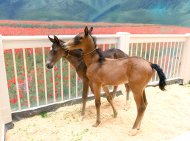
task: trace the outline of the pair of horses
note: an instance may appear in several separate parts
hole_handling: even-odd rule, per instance
[[[49,39],[52,43],[51,49],[50,49],[48,57],[46,62],[46,66],[48,69],[52,69],[53,67],[62,57],[69,61],[70,63],[75,69],[78,75],[82,81],[83,83],[82,100],[83,102],[81,115],[82,117],[82,119],[85,114],[85,110],[88,92],[90,83],[89,84],[89,80],[86,74],[87,68],[87,67],[84,61],[82,51],[81,49],[77,49],[75,50],[69,51],[63,48],[63,45],[65,42],[57,38],[59,37],[55,36],[52,38],[48,36]],[[110,49],[105,51],[104,50],[103,54],[106,58],[110,58],[115,59],[127,57],[129,56],[122,51],[118,49]],[[127,82],[125,85],[127,94],[126,97],[127,102],[129,99],[129,88],[127,84]],[[111,92],[112,97],[116,97],[115,96],[117,89],[118,86],[114,86],[113,92]],[[91,91],[93,91],[92,85],[91,87]]]
[[[116,86],[120,84],[127,83],[130,90],[132,91],[137,108],[137,116],[131,131],[128,133],[131,135],[136,135],[140,128],[142,119],[147,105],[147,101],[145,93],[145,88],[148,83],[152,77],[155,71],[156,70],[160,80],[159,83],[159,87],[161,90],[165,90],[166,81],[165,83],[166,78],[161,68],[157,64],[153,64],[139,57],[128,57],[116,59],[111,59],[105,58],[103,53],[97,48],[96,40],[92,35],[93,28],[88,29],[88,27],[84,27],[84,32],[79,33],[72,39],[65,43],[63,41],[61,44],[62,50],[68,50],[68,52],[78,49],[82,49],[82,54],[85,64],[87,68],[86,71],[86,75],[90,82],[92,87],[95,98],[95,103],[97,115],[95,124],[94,125],[96,128],[100,123],[100,104],[101,106],[100,93],[101,87],[102,87],[106,95],[108,101],[111,105],[113,110],[114,116],[115,117],[117,116],[117,112],[113,104],[112,97],[109,93],[108,85]],[[54,50],[54,46],[52,46],[52,51]]]

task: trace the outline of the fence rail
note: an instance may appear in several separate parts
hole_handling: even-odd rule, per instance
[[[0,36],[0,62],[2,67],[0,77],[2,79],[0,87],[0,114],[4,115],[5,119],[3,121],[6,123],[11,120],[11,113],[18,112],[25,110],[28,110],[57,103],[61,103],[72,99],[81,98],[82,82],[77,76],[74,69],[68,62],[63,59],[60,60],[52,70],[46,70],[45,63],[51,43],[46,36]],[[187,70],[187,64],[186,60],[189,59],[190,45],[189,34],[179,35],[143,35],[124,33],[120,32],[112,35],[95,35],[98,46],[104,50],[112,48],[119,48],[131,56],[139,56],[149,61],[160,65],[165,73],[168,80],[182,78],[186,82],[190,80],[190,76]],[[73,35],[57,36],[65,41],[66,41],[74,37]],[[158,83],[158,77],[155,75],[149,84],[153,84]]]

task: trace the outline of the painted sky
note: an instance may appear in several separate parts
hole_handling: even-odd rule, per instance
[[[106,22],[129,23],[157,24],[168,25],[190,26],[190,0],[53,0],[55,1],[49,0],[5,0],[0,0],[0,19],[5,19],[28,20],[42,20],[49,21],[56,20],[75,21]]]

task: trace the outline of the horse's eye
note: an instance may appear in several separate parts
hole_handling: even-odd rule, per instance
[[[51,55],[55,55],[56,54],[56,50],[52,50],[51,53]]]

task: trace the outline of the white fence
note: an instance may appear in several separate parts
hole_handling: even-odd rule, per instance
[[[62,59],[57,63],[54,69],[50,70],[46,69],[45,64],[46,59],[51,43],[46,36],[0,36],[0,79],[1,77],[0,86],[0,114],[4,123],[7,123],[11,121],[11,113],[25,111],[57,103],[63,103],[63,102],[81,97],[82,84],[71,65],[66,60]],[[120,32],[114,35],[95,35],[97,38],[97,42],[99,47],[103,48],[103,50],[111,48],[119,48],[131,56],[140,56],[151,62],[159,64],[165,73],[168,80],[183,78],[185,82],[190,81],[190,75],[188,71],[190,70],[190,38],[189,34],[181,35],[143,35],[124,33]],[[75,36],[69,35],[57,36],[65,41]],[[149,84],[154,84],[158,83],[158,77],[155,75]]]

